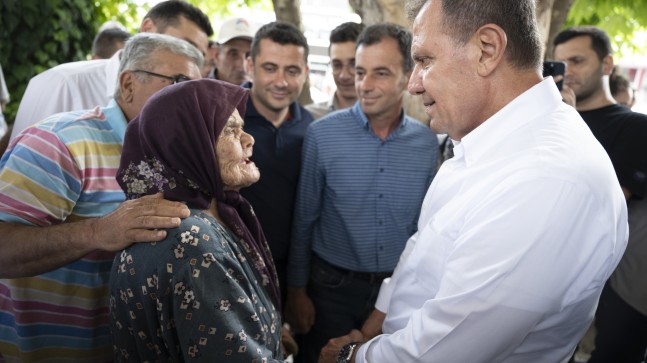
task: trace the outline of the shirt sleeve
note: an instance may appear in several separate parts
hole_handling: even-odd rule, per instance
[[[608,229],[609,221],[623,220],[608,214],[621,210],[619,193],[614,205],[602,204],[590,190],[563,181],[525,180],[514,188],[499,188],[464,215],[456,236],[447,239],[445,247],[449,250],[440,275],[431,272],[437,267],[426,263],[424,244],[443,243],[442,236],[428,241],[426,231],[433,230],[437,221],[431,217],[419,237],[418,244],[400,264],[407,264],[406,273],[430,279],[438,278],[437,291],[426,290],[431,288],[423,280],[406,288],[424,289],[430,296],[419,309],[411,311],[404,327],[377,337],[360,347],[356,362],[447,362],[493,362],[505,360],[529,335],[537,334],[539,324],[551,324],[550,318],[568,309],[575,309],[568,314],[579,319],[572,327],[561,327],[564,337],[556,336],[545,339],[560,339],[577,335],[579,325],[590,319],[599,291],[622,253],[622,245],[609,243]],[[391,299],[407,300],[406,291],[399,289],[404,294]],[[399,274],[397,270],[390,284],[397,280]],[[582,308],[576,303],[586,301]],[[404,271],[404,266],[398,266],[399,272]],[[597,229],[591,225],[605,226]]]
[[[632,127],[626,127],[621,137],[619,137],[620,141],[613,150],[608,151],[614,165],[620,184],[631,192],[632,196],[642,200],[647,192],[647,143],[644,141],[647,136],[647,116],[640,119],[632,120],[636,122],[628,124]]]
[[[8,91],[4,77],[4,76],[1,65],[0,66],[0,103],[7,104],[10,100],[10,95]]]
[[[45,226],[59,223],[65,220],[72,212],[79,198],[82,188],[82,174],[68,148],[58,136],[51,131],[39,128],[31,128],[14,141],[0,162],[0,220],[19,223],[28,223],[40,226]]]
[[[312,251],[312,243],[314,231],[314,226],[320,216],[322,201],[323,190],[325,183],[324,173],[321,171],[316,136],[311,126],[304,139],[301,170],[295,206],[292,238],[289,258],[287,279],[290,286],[303,287],[307,285],[310,271],[310,258]]]

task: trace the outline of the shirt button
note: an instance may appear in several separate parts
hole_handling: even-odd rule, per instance
[[[384,168],[380,168],[379,171],[382,172],[384,171]]]
[[[377,223],[381,226],[383,223],[383,221],[381,220]]]
[[[379,194],[379,198],[382,198],[383,196],[383,194]]]

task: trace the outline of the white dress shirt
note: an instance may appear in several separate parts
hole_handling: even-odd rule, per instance
[[[360,347],[356,362],[485,362],[547,362],[566,362],[592,319],[602,287],[622,256],[628,236],[626,203],[609,158],[575,110],[563,103],[552,79],[547,79],[524,93],[462,139],[454,148],[455,156],[442,165],[424,200],[416,234],[410,238],[391,279],[382,285],[376,308],[386,313],[382,334]]]
[[[117,83],[119,63],[122,51],[119,51],[109,59],[103,59],[65,63],[47,70],[37,75],[30,80],[19,106],[11,136],[12,140],[24,129],[56,113],[88,109],[98,106],[106,106],[114,94]]]

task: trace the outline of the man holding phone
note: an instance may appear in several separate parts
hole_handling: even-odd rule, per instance
[[[543,61],[543,77],[552,76],[555,80],[558,90],[562,91],[563,87],[563,78],[565,73],[566,63],[559,61]]]
[[[647,258],[647,163],[647,115],[634,112],[616,103],[611,94],[609,86],[609,76],[613,69],[613,58],[609,36],[601,29],[591,26],[566,29],[557,35],[554,41],[556,59],[567,63],[564,86],[572,88],[576,97],[575,107],[609,155],[626,198],[630,232],[627,248],[618,266],[608,281],[602,293],[596,315],[595,325],[598,331],[593,352],[589,363],[608,362],[642,362],[647,346],[647,266],[644,262]]]
[[[543,70],[542,74],[544,78],[549,76],[553,77],[558,89],[562,95],[562,100],[569,105],[575,107],[576,97],[574,91],[568,86],[564,86],[564,81],[566,69],[566,63],[561,61],[556,61],[544,61],[543,66]]]

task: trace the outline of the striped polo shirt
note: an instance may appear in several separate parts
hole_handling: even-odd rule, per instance
[[[407,241],[415,231],[422,201],[436,171],[438,148],[437,137],[428,127],[402,113],[399,126],[383,141],[374,133],[358,101],[353,107],[333,112],[310,125],[304,141],[302,164],[294,216],[294,224],[288,269],[288,286],[303,286],[307,285],[310,268],[310,256],[313,251],[328,263],[347,270],[363,272],[392,272]]]
[[[115,101],[111,100],[107,107],[84,111],[68,112],[54,115],[33,127],[26,129],[12,144],[0,162],[0,220],[37,226],[49,226],[83,218],[103,216],[113,211],[126,198],[115,178],[119,164],[126,124],[126,119]],[[34,277],[0,280],[0,352],[7,362],[67,361],[81,362],[103,362],[113,360],[109,328],[107,283],[114,253],[97,251],[60,268]]]

